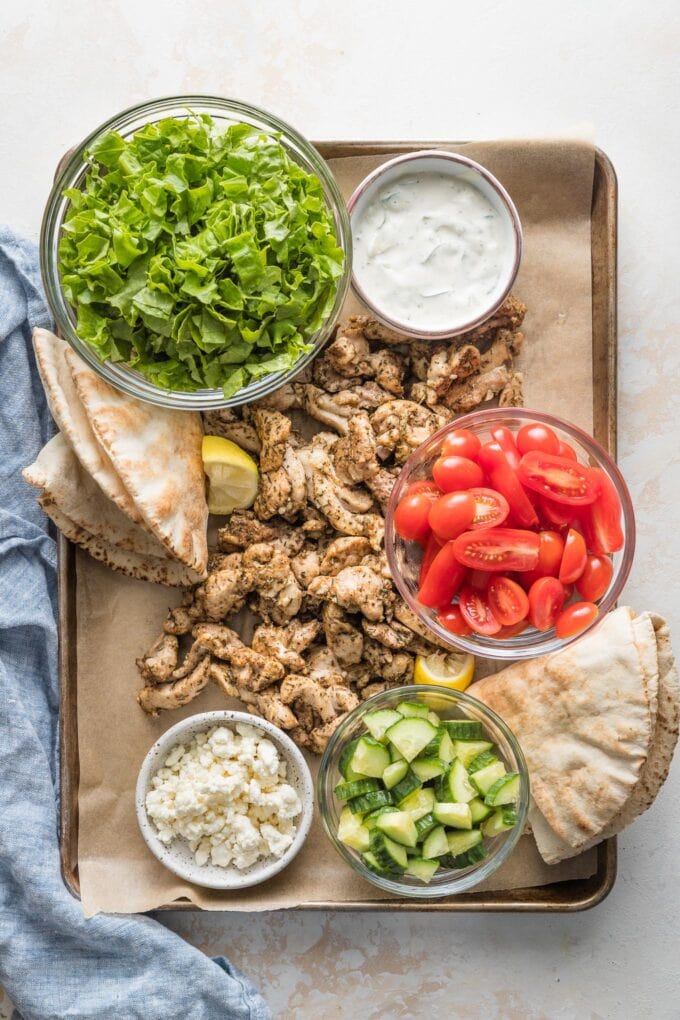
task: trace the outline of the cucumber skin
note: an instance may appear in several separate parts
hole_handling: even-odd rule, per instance
[[[390,790],[400,782],[402,781],[409,771],[408,763],[404,761],[393,762],[387,767],[383,773],[382,781],[387,789]],[[394,781],[387,774],[390,769],[393,769],[393,774],[399,774],[398,778]]]
[[[380,807],[391,805],[393,801],[390,791],[385,790],[377,790],[370,793],[356,797],[347,802],[352,813],[368,813]]]
[[[353,771],[349,765],[360,739],[358,736],[350,742],[343,750],[340,756],[338,766],[340,773],[346,781],[357,780],[363,778],[367,778],[362,775]]]
[[[362,853],[362,859],[369,870],[376,874],[386,877],[394,877],[394,874],[387,869],[380,865],[375,856],[370,850],[366,852]]]
[[[403,718],[422,718],[427,719],[430,710],[428,709],[427,705],[416,702],[402,702],[396,709]]]
[[[441,823],[437,822],[432,813],[430,813],[418,819],[415,823],[419,839],[423,839],[435,828]]]
[[[396,843],[383,833],[378,830],[373,830],[371,836],[371,850],[379,864],[386,868],[393,873],[400,875],[404,873],[407,865],[407,856],[405,848]],[[403,852],[403,864],[395,860],[390,845],[394,846],[401,852]]]
[[[472,760],[467,767],[468,774],[471,774],[499,760],[491,751],[483,751]]]
[[[488,790],[484,798],[484,803],[492,807],[501,807],[514,804],[519,793],[519,773],[507,773],[506,775],[498,779]],[[511,796],[509,800],[503,801],[502,796],[502,792],[511,782],[513,786],[518,786],[517,793]]]
[[[440,862],[443,867],[455,869],[460,869],[471,866],[480,862],[488,856],[488,852],[482,844],[480,844],[463,853],[458,855],[448,854],[440,858]]]
[[[444,724],[448,730],[450,736],[453,740],[458,739],[479,740],[484,739],[484,734],[481,722],[474,720],[445,720]]]
[[[335,787],[334,792],[335,796],[340,800],[348,800],[361,795],[381,789],[378,779],[368,778],[367,779],[351,781],[339,784]]]
[[[414,791],[422,787],[422,783],[411,769],[409,769],[403,779],[393,787],[391,791],[394,802],[398,804]]]
[[[389,752],[385,745],[365,733],[359,740],[348,766],[353,772],[375,778],[380,779],[384,770],[391,762]],[[362,755],[365,760],[365,767],[363,771],[357,767],[361,762]],[[370,759],[379,758],[377,765]]]

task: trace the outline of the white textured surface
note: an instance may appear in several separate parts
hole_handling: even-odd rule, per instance
[[[680,635],[680,591],[678,442],[680,353],[677,295],[677,232],[680,215],[678,110],[680,13],[676,0],[658,0],[653,4],[575,0],[567,6],[542,2],[463,4],[454,0],[359,0],[197,4],[182,0],[87,3],[82,0],[25,0],[0,14],[0,79],[4,101],[0,145],[0,218],[35,236],[55,163],[66,148],[109,115],[147,97],[196,90],[240,97],[272,109],[312,138],[484,138],[560,134],[587,123],[617,168],[620,182],[620,461],[638,510],[639,547],[626,598],[633,606],[665,612]],[[572,916],[436,916],[383,914],[164,915],[165,922],[209,953],[225,953],[263,989],[277,1016],[382,1018],[440,1016],[507,1018],[677,1018],[680,1014],[677,957],[680,807],[680,768],[678,764],[653,810],[620,838],[619,879],[609,899],[592,913]]]

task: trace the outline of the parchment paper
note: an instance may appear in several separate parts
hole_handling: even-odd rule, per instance
[[[258,910],[358,901],[376,902],[394,899],[355,876],[336,854],[316,819],[306,845],[291,866],[266,884],[236,893],[217,892],[188,885],[161,866],[147,849],[138,830],[134,806],[134,789],[139,768],[148,749],[161,733],[188,714],[237,705],[212,687],[183,709],[151,719],[136,705],[135,694],[140,682],[134,660],[157,638],[167,608],[179,601],[179,593],[117,575],[78,550],[77,581],[78,730],[80,763],[78,856],[83,909],[86,917],[101,911],[125,913],[149,910],[183,898],[209,909]],[[524,257],[514,293],[529,306],[524,325],[525,346],[518,364],[524,374],[525,405],[560,414],[590,432],[592,425],[590,214],[594,163],[593,146],[578,141],[473,143],[454,147],[487,166],[502,182],[517,204],[524,231]],[[524,837],[507,863],[480,889],[524,888],[591,876],[596,870],[596,850],[554,867],[543,864],[530,837]],[[330,161],[346,197],[368,172],[389,157],[350,157]]]

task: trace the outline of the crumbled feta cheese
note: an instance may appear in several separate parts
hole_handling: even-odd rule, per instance
[[[302,807],[298,794],[286,781],[287,767],[274,743],[262,735],[257,728],[245,723],[236,723],[235,731],[221,725],[196,736],[190,743],[173,748],[152,780],[146,799],[147,814],[156,826],[160,840],[167,845],[180,836],[188,841],[198,865],[234,866],[243,870],[269,854],[280,858],[293,842],[297,830],[292,820],[300,814]]]

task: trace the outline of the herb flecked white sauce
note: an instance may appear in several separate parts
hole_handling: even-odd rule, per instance
[[[354,270],[358,283],[373,303],[388,316],[415,329],[442,331],[473,320],[488,309],[492,293],[509,271],[512,249],[507,223],[478,188],[463,178],[435,172],[407,173],[384,185],[367,204],[353,224],[354,235],[353,244]]]

